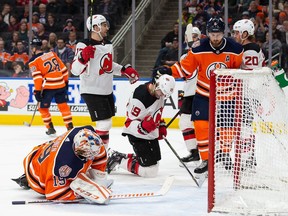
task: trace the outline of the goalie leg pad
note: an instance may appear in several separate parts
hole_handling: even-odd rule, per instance
[[[110,196],[112,192],[111,190],[103,186],[101,186],[95,182],[90,179],[86,174],[82,173],[78,175],[78,177],[70,184],[70,188],[77,194],[81,196],[91,203],[102,204],[108,204],[110,199]]]

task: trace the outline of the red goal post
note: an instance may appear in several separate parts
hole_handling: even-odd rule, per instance
[[[288,104],[284,94],[274,77],[270,68],[265,67],[252,70],[228,69],[222,69],[216,70],[211,74],[210,81],[209,126],[209,150],[208,185],[208,212],[221,212],[243,214],[260,214],[279,213],[288,214]]]

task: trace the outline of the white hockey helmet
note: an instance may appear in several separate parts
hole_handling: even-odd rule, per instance
[[[240,31],[238,32],[242,35],[246,30],[248,34],[249,35],[254,35],[255,28],[253,22],[251,20],[247,19],[243,19],[238,21],[233,25],[233,31]]]
[[[75,136],[73,140],[73,146],[75,154],[79,156],[83,157],[86,159],[92,159],[99,154],[100,150],[101,147],[103,142],[99,135],[92,131],[88,129],[84,128],[79,131],[78,132]]]
[[[165,97],[165,98],[169,98],[173,92],[175,87],[176,82],[175,81],[174,77],[171,76],[166,74],[162,74],[156,81],[156,86],[155,90],[161,90]]]
[[[93,29],[94,25],[97,25],[100,29],[101,32],[101,24],[105,22],[107,23],[107,22],[106,18],[102,15],[98,14],[95,15],[92,15],[92,26],[91,24],[91,18],[90,16],[88,17],[86,22],[86,26],[89,32],[90,30],[91,32],[91,27],[92,27],[92,31],[94,31]]]
[[[197,34],[199,39],[201,38],[201,33],[198,27],[192,27],[192,29],[191,33],[193,34]]]

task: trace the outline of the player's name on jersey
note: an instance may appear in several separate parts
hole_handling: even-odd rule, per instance
[[[71,112],[88,112],[87,106],[85,105],[70,105],[70,108]],[[33,112],[35,110],[36,106],[35,104],[28,104],[27,107],[27,111],[29,111]],[[59,112],[59,110],[57,106],[58,105],[51,105],[49,109],[51,113],[52,112]]]

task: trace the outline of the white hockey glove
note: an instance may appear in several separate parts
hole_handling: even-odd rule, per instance
[[[107,173],[105,172],[103,172],[99,170],[93,169],[89,169],[86,174],[88,176],[95,182],[102,186],[104,186],[108,188],[111,188],[112,184],[113,186],[114,180],[112,179],[107,179]]]
[[[88,176],[83,173],[80,173],[76,179],[70,184],[70,188],[78,195],[79,195],[84,198],[89,202],[93,204],[108,204],[110,200],[110,196],[112,192],[111,190],[103,186],[101,186],[95,182],[91,180]]]

